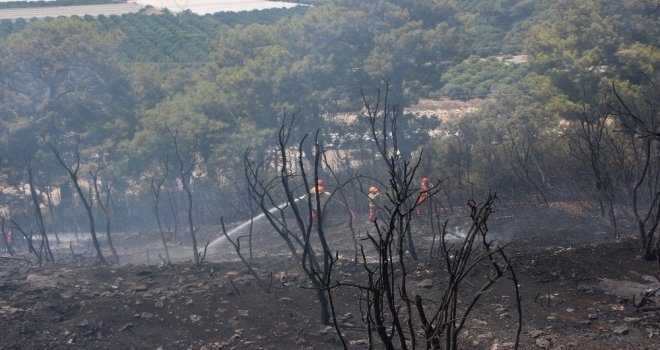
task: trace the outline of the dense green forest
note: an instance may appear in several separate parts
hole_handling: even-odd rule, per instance
[[[398,105],[399,156],[409,159],[422,155],[421,171],[435,179],[446,178],[445,201],[453,206],[477,194],[496,190],[504,201],[545,205],[556,200],[589,201],[616,226],[620,220],[634,220],[645,234],[654,231],[660,218],[660,147],[657,86],[660,61],[658,0],[562,0],[551,2],[536,0],[372,0],[304,1],[311,5],[287,10],[272,10],[199,16],[189,12],[0,22],[0,166],[3,186],[14,189],[30,181],[41,191],[54,186],[62,187],[62,205],[42,205],[50,209],[51,229],[72,229],[76,216],[62,214],[78,205],[66,174],[54,153],[86,178],[94,168],[101,173],[126,228],[151,227],[149,181],[174,164],[175,155],[184,156],[195,165],[187,180],[194,184],[197,223],[217,224],[218,218],[246,218],[250,213],[245,191],[242,156],[249,146],[257,160],[267,162],[284,115],[298,115],[294,145],[307,133],[318,129],[327,151],[351,151],[352,168],[333,169],[341,174],[387,174],[376,158],[374,144],[363,140],[370,127],[360,119],[348,124],[344,115],[357,115],[387,87],[387,104]],[[475,100],[477,111],[454,121],[407,114],[408,108],[428,96]],[[7,189],[0,200],[11,208],[2,215],[30,218],[31,201]],[[172,198],[179,196],[173,170],[169,172]],[[357,192],[352,199],[357,207],[365,200]],[[514,55],[527,55],[523,62],[508,60]]]

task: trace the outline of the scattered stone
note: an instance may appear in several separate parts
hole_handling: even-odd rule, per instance
[[[163,308],[164,306],[164,302],[159,300],[160,301],[155,302],[155,305],[153,305],[157,308]]]
[[[588,319],[590,320],[594,320],[598,319],[598,314],[588,314]]]
[[[629,329],[627,327],[623,326],[619,327],[615,327],[613,330],[613,333],[616,335],[625,335],[629,333]]]
[[[86,319],[85,319],[79,323],[78,326],[79,327],[85,327],[89,325],[89,321]]]
[[[148,320],[154,317],[155,315],[153,313],[147,312],[142,312],[144,313],[140,314],[140,318]]]
[[[490,350],[499,350],[501,345],[500,346],[499,339],[495,339],[493,342],[493,343],[489,349]]]
[[[247,317],[248,315],[249,317],[249,310],[237,310],[238,315]]]
[[[201,321],[202,317],[198,315],[190,315],[190,319],[193,323]]]
[[[130,291],[138,292],[142,291],[146,291],[148,288],[148,286],[144,284],[136,284],[130,288]]]
[[[652,283],[656,283],[658,282],[658,278],[654,276],[646,275],[642,275],[641,277],[647,282]]]
[[[120,331],[125,331],[130,329],[134,327],[135,325],[136,324],[130,323],[130,322],[126,324],[120,328]]]
[[[319,334],[324,335],[329,333],[327,332],[329,332],[334,328],[330,326],[326,326],[326,327],[320,330],[319,333]]]
[[[532,330],[528,332],[532,338],[537,338],[545,334],[544,333],[542,330]]]
[[[565,310],[569,313],[572,313],[576,310],[572,308],[568,308]]]
[[[642,319],[638,317],[626,317],[622,320],[624,320],[624,322],[628,322],[635,323],[640,321]]]
[[[433,287],[433,280],[429,279],[425,279],[421,281],[420,281],[417,286],[420,288],[425,288],[429,289]]]
[[[551,344],[552,343],[548,340],[544,338],[537,338],[535,342],[535,344],[536,346],[541,348],[546,349],[550,348]]]

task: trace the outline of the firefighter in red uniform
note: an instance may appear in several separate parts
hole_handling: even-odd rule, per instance
[[[378,208],[378,203],[380,199],[380,195],[377,188],[374,186],[370,187],[369,192],[370,192],[368,196],[369,200],[369,221],[374,222],[376,217],[376,213]]]
[[[318,196],[320,204],[320,209],[323,210],[331,194],[329,192],[325,192],[324,187],[324,182],[322,179],[318,179],[315,187],[310,190],[310,195],[316,195],[305,198],[312,198],[312,204],[311,202],[312,210],[311,214],[312,216],[312,223],[316,222],[318,215],[316,208],[317,208],[316,196]]]
[[[420,193],[417,202],[416,213],[419,217],[426,213],[426,211],[428,204],[426,202],[429,196],[429,182],[428,178],[423,178],[421,179],[422,185],[421,183]]]

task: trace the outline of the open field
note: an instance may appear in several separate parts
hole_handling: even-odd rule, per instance
[[[297,4],[277,1],[247,0],[186,0],[182,1],[172,0],[140,0],[124,3],[95,5],[73,6],[0,9],[0,19],[5,19],[14,20],[20,18],[30,19],[31,18],[40,18],[64,16],[81,16],[89,15],[95,17],[101,15],[119,15],[138,12],[146,6],[152,6],[159,9],[166,8],[173,12],[179,12],[187,10],[199,14],[206,14],[220,12],[236,12],[243,11],[262,10],[272,8],[290,8],[298,5]]]

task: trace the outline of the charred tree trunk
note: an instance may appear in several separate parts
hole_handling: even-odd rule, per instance
[[[320,304],[322,324],[330,324],[330,299],[328,298],[326,281],[330,279],[332,261],[330,248],[325,236],[323,224],[325,205],[332,199],[331,195],[322,204],[319,194],[310,190],[305,161],[307,157],[304,153],[306,134],[297,146],[297,159],[293,160],[289,155],[290,141],[297,123],[296,114],[289,118],[285,117],[278,134],[278,166],[277,176],[270,178],[264,174],[268,172],[265,161],[257,164],[250,159],[250,150],[248,149],[244,157],[244,170],[250,194],[265,217],[286,244],[293,258],[298,262],[298,266],[309,279],[316,292]],[[320,161],[323,152],[317,137],[314,142],[313,167],[313,187],[317,186]],[[299,186],[305,189],[305,196],[296,196],[294,190],[298,186],[293,182],[299,178],[303,183]],[[320,249],[312,244],[312,239],[317,239],[321,246]],[[317,212],[317,217],[313,221],[312,210]],[[307,208],[307,215],[304,214],[303,205]],[[284,203],[278,203],[282,198],[286,199]],[[294,223],[290,222],[292,216]]]
[[[166,159],[164,166],[164,175],[159,179],[152,178],[150,184],[152,204],[156,221],[166,257],[167,264],[171,262],[169,251],[161,221],[159,207],[161,191],[164,183],[167,178],[169,170],[169,163]]]
[[[107,265],[107,262],[102,253],[95,229],[95,222],[92,209],[92,202],[88,201],[80,185],[78,174],[81,165],[80,158],[80,138],[76,136],[73,152],[74,160],[73,164],[69,164],[63,159],[62,155],[53,142],[48,141],[45,137],[41,137],[47,144],[61,166],[66,170],[75,189],[85,209],[89,225],[90,233],[97,256],[97,261],[103,265]]]
[[[194,140],[190,152],[184,152],[179,142],[177,131],[172,131],[169,127],[165,127],[171,138],[171,144],[168,145],[177,162],[178,172],[178,176],[186,196],[187,204],[187,214],[188,228],[193,250],[193,262],[197,267],[202,263],[197,246],[197,240],[194,227],[193,212],[193,195],[190,186],[190,181],[192,177],[192,173],[196,166],[197,148],[197,139]]]
[[[389,85],[386,81],[383,92],[380,86],[377,88],[375,100],[369,99],[363,90],[362,95],[365,111],[363,115],[368,122],[371,135],[378,153],[390,172],[394,177],[390,179],[391,184],[400,187],[404,186],[403,172],[402,170],[406,162],[402,160],[398,139],[397,123],[400,118],[400,110],[398,106],[389,102]],[[417,261],[417,254],[411,232],[408,232],[406,236],[406,247],[412,258]],[[407,207],[412,205],[408,202],[414,202],[414,199],[403,204]]]
[[[28,180],[31,198],[35,212],[36,223],[37,223],[46,254],[44,260],[53,262],[54,258],[51,251],[48,237],[46,231],[42,213],[41,214],[41,210],[39,198],[34,183],[33,171],[30,162],[26,160],[26,166],[28,173]]]
[[[92,178],[94,192],[97,202],[103,213],[106,220],[105,231],[109,246],[115,262],[119,262],[119,257],[112,240],[111,233],[111,223],[112,215],[110,206],[112,183],[104,183],[104,191],[105,198],[103,198],[100,190],[98,184],[100,180],[99,173],[109,165],[107,164],[100,165],[92,172],[90,174]]]

